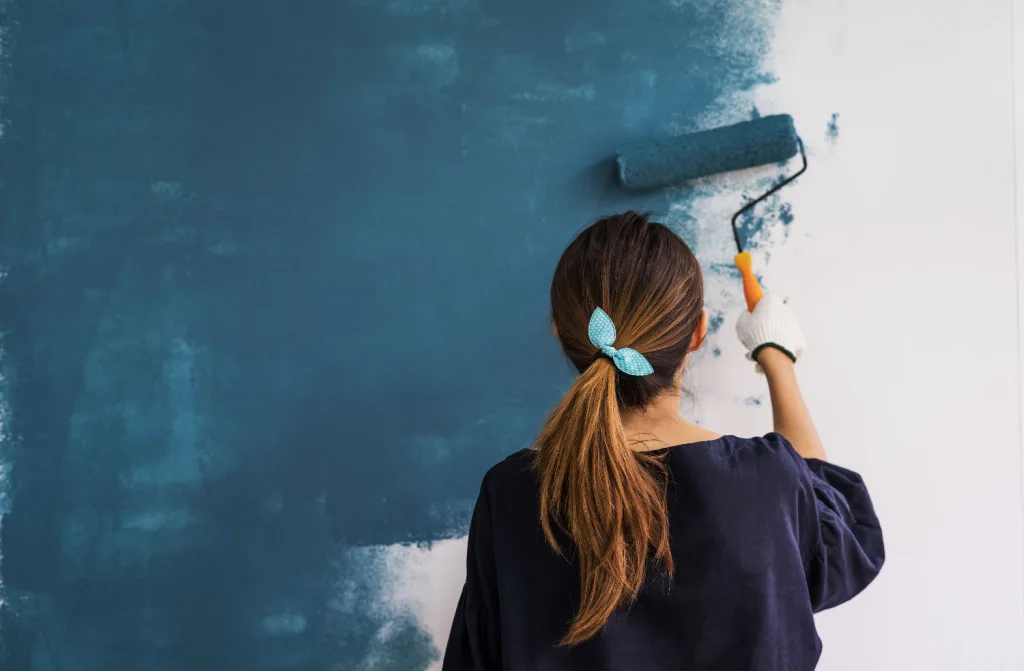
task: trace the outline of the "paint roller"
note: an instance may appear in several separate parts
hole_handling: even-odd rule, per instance
[[[799,153],[802,160],[802,168],[780,181],[756,199],[750,201],[734,214],[731,223],[733,235],[737,248],[735,263],[742,276],[747,309],[752,311],[764,294],[754,274],[751,255],[743,249],[737,225],[738,218],[806,172],[807,164],[803,144],[796,132],[792,117],[788,115],[772,115],[732,125],[629,146],[620,151],[617,157],[619,176],[624,187],[637,190],[650,190],[714,174],[787,161]]]

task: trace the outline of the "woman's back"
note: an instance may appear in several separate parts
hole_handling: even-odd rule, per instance
[[[557,339],[579,375],[550,414],[531,450],[515,454],[487,473],[471,525],[466,580],[444,661],[444,671],[686,670],[691,671],[811,671],[821,653],[812,613],[852,598],[875,577],[883,560],[882,536],[867,493],[858,475],[825,462],[825,452],[797,383],[794,366],[803,348],[803,335],[791,310],[778,297],[763,295],[736,321],[739,339],[768,382],[775,432],[762,439],[725,438],[687,421],[680,415],[683,374],[692,353],[702,347],[708,328],[700,263],[674,231],[633,211],[599,220],[577,236],[559,259],[551,285],[551,316]]]
[[[857,474],[818,460],[804,461],[778,433],[754,440],[729,437],[655,451],[664,457],[670,477],[667,495],[674,577],[651,566],[636,601],[615,611],[600,634],[574,647],[556,646],[577,610],[580,581],[571,541],[560,533],[564,558],[551,549],[538,524],[537,487],[532,450],[520,451],[492,468],[484,479],[471,527],[467,581],[445,657],[445,669],[528,669],[538,671],[598,671],[682,669],[782,671],[813,669],[821,652],[812,613],[850,599],[875,577],[884,557],[881,535],[866,489]]]

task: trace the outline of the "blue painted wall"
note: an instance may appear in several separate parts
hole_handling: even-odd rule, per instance
[[[612,185],[611,157],[619,144],[671,130],[690,130],[718,97],[760,83],[771,4],[700,0],[27,0],[5,4],[0,204],[0,296],[7,492],[0,544],[4,590],[0,636],[2,669],[161,670],[347,669],[366,656],[380,623],[359,599],[339,608],[334,577],[357,570],[346,547],[444,538],[463,532],[482,471],[502,456],[529,444],[545,413],[571,378],[548,332],[546,290],[553,264],[572,235],[597,215],[631,206],[664,210],[665,196],[628,199]],[[413,622],[403,622],[374,669],[423,669],[437,654]]]

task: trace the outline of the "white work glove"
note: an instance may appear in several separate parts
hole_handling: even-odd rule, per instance
[[[793,311],[781,298],[766,294],[757,304],[753,312],[744,311],[738,319],[736,328],[739,339],[747,351],[747,357],[753,361],[763,348],[770,346],[775,347],[790,356],[794,361],[798,360],[806,346],[804,336]]]

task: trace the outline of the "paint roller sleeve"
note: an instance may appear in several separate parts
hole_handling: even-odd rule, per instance
[[[617,162],[620,179],[625,187],[638,190],[652,189],[708,175],[784,161],[796,155],[799,150],[798,137],[790,115],[772,115],[729,126],[647,142],[630,145],[619,152]]]

